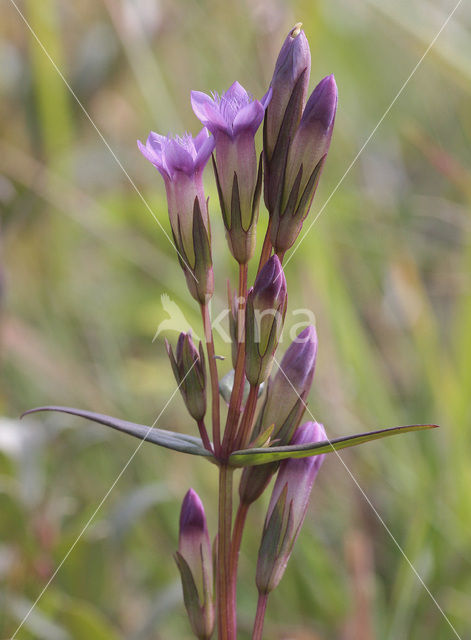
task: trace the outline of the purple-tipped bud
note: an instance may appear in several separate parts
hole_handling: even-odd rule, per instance
[[[317,336],[315,328],[311,325],[304,329],[289,346],[280,363],[278,370],[269,385],[266,402],[261,419],[261,432],[273,423],[275,427],[271,439],[279,438],[283,435],[283,442],[278,442],[279,445],[288,443],[293,435],[294,429],[297,425],[293,426],[291,432],[280,434],[283,426],[297,404],[306,397],[309,392],[314,375],[317,351]]]
[[[288,348],[279,366],[277,373],[269,383],[266,400],[254,432],[255,437],[274,424],[274,428],[271,437],[275,446],[282,446],[290,443],[294,433],[302,418],[305,408],[305,400],[310,389],[314,374],[317,350],[317,335],[314,326],[308,326],[297,337]],[[250,504],[259,498],[269,483],[273,474],[278,470],[279,463],[274,463],[244,468],[239,487],[239,496],[243,503]]]
[[[204,126],[213,133],[215,141],[215,160],[214,167],[219,197],[230,250],[237,261],[243,265],[252,257],[255,245],[255,235],[261,186],[261,166],[258,162],[255,146],[254,136],[262,121],[266,107],[270,99],[270,92],[260,101],[254,100],[239,83],[235,82],[221,97],[214,93],[212,98],[204,93],[192,90],[191,99],[194,112]]]
[[[183,501],[180,518],[179,547],[175,557],[181,576],[185,604],[194,634],[201,640],[207,640],[211,637],[214,626],[213,584],[213,572],[211,547],[203,505],[199,497],[191,488],[187,493]]]
[[[337,88],[334,77],[330,75],[323,79],[314,90],[307,103],[298,128],[290,146],[287,159],[282,196],[272,215],[271,241],[276,251],[281,253],[290,248],[296,240],[311,206],[318,182],[330,145],[337,106]]]
[[[169,343],[166,341],[167,352],[170,360],[173,372],[186,406],[191,416],[197,421],[202,421],[206,412],[206,375],[204,353],[201,341],[197,350],[195,346],[190,333],[181,333],[178,340],[175,357]]]
[[[309,45],[304,32],[301,28],[302,24],[298,23],[289,33],[284,42],[277,59],[271,84],[272,94],[271,100],[266,113],[265,136],[264,145],[267,159],[271,159],[281,130],[286,137],[292,139],[299,122],[306,100],[310,74],[311,60]]]
[[[251,385],[257,385],[264,381],[269,375],[273,358],[279,339],[283,325],[287,304],[287,284],[279,258],[275,254],[266,263],[259,273],[255,281],[254,286],[248,293],[246,311],[246,376]]]
[[[200,302],[207,302],[207,297],[212,295],[214,288],[207,203],[204,193],[202,176],[204,168],[214,148],[214,138],[209,136],[208,130],[204,128],[194,139],[189,133],[181,137],[170,138],[151,132],[145,146],[138,140],[138,146],[141,152],[158,170],[163,177],[166,189],[169,215],[174,242],[176,247],[180,264],[185,274],[191,295]]]
[[[306,513],[313,484],[325,456],[321,455],[305,458],[289,459],[281,463],[270,501],[265,522],[257,565],[256,582],[260,593],[269,593],[278,585],[284,573],[295,542],[302,526]],[[326,439],[325,431],[321,424],[314,422],[308,422],[298,428],[292,440],[292,444],[302,444],[319,442]]]

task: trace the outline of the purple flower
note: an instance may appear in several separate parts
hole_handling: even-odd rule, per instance
[[[202,176],[204,168],[214,148],[214,138],[209,136],[207,129],[203,129],[194,139],[189,133],[181,137],[170,138],[151,132],[145,146],[138,140],[138,146],[143,155],[156,167],[164,179],[171,227],[180,263],[184,271],[191,294],[200,302],[205,302],[206,296],[212,294],[214,286],[209,241],[209,228],[207,204],[204,192]]]
[[[261,101],[255,100],[236,80],[226,92],[220,95],[214,92],[212,98],[203,92],[197,91],[191,91],[191,101],[194,113],[205,127],[217,138],[220,134],[224,134],[233,139],[243,133],[250,132],[254,136],[263,119],[265,110],[270,99],[270,95],[268,92]]]
[[[313,484],[326,454],[298,459],[289,459],[281,463],[270,501],[266,517],[258,559],[256,576],[257,586],[261,593],[269,593],[278,585],[284,573],[295,542],[304,521]],[[308,422],[298,428],[290,444],[299,444],[314,443],[326,440],[325,430],[321,424],[314,422]]]
[[[246,310],[246,377],[252,385],[259,384],[268,377],[283,324],[287,305],[287,286],[285,276],[279,259],[275,254],[265,264],[259,273],[252,289],[248,292]]]
[[[243,265],[252,257],[255,245],[255,229],[258,217],[258,209],[261,185],[261,173],[258,169],[258,164],[254,136],[263,119],[266,107],[270,99],[271,91],[260,101],[254,100],[239,83],[235,82],[222,96],[215,94],[211,97],[199,91],[191,91],[191,101],[194,112],[204,126],[213,133],[215,140],[215,171],[219,197],[230,249],[237,261]]]
[[[203,505],[199,497],[194,490],[190,488],[183,501],[180,518],[179,548],[175,557],[181,576],[185,604],[193,631],[198,638],[207,639],[211,637],[214,625],[214,610],[212,597],[213,589],[213,572],[211,547]]]
[[[337,88],[334,77],[330,75],[325,78],[316,86],[305,107],[301,120],[288,151],[282,194],[279,205],[273,210],[271,230],[271,241],[277,252],[282,253],[292,246],[301,229],[303,222],[309,211],[331,141],[337,106]]]

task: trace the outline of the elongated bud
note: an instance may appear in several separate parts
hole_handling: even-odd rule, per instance
[[[194,344],[190,333],[181,333],[178,340],[175,357],[169,343],[166,341],[167,352],[170,360],[173,372],[186,406],[191,416],[197,421],[203,420],[206,410],[206,375],[204,353],[201,341],[197,350]]]
[[[212,553],[204,509],[200,497],[190,488],[184,499],[181,510],[180,521],[179,547],[175,558],[181,577],[185,605],[194,634],[201,640],[207,640],[211,637],[214,627],[213,576]]]
[[[284,252],[293,245],[302,227],[303,222],[309,211],[330,144],[331,140],[337,106],[337,88],[334,77],[330,75],[323,79],[314,90],[306,105],[299,125],[288,152],[282,195],[279,205],[273,210],[270,240],[277,252]]]
[[[267,262],[261,270],[256,279],[254,285],[247,296],[246,317],[246,376],[251,385],[257,385],[264,381],[269,375],[275,351],[277,347],[283,324],[287,305],[287,288],[286,281],[280,260],[275,254]]]
[[[254,437],[261,433],[274,424],[271,438],[275,446],[283,446],[289,444],[304,412],[306,398],[311,386],[314,374],[317,350],[317,335],[314,326],[307,326],[290,345],[279,365],[277,373],[269,383],[266,400],[254,431]],[[239,487],[239,495],[242,502],[249,504],[258,499],[269,483],[273,474],[278,470],[279,463],[274,463],[244,468]]]
[[[262,179],[262,164],[258,160],[255,145],[255,134],[263,119],[266,107],[270,99],[271,91],[260,101],[254,100],[238,82],[234,82],[228,90],[220,96],[213,94],[213,98],[199,91],[193,91],[191,95],[192,106],[195,114],[206,127],[213,133],[215,141],[215,159],[213,163],[220,203],[230,251],[240,264],[246,264],[253,255]]]
[[[272,97],[267,109],[264,124],[264,162],[265,184],[265,202],[270,215],[280,206],[283,190],[284,176],[289,148],[299,124],[306,100],[310,74],[311,60],[309,44],[299,22],[289,33],[279,53],[271,83]]]
[[[284,42],[277,59],[272,80],[270,86],[272,90],[272,96],[266,112],[265,135],[265,150],[269,159],[272,157],[280,132],[292,139],[299,122],[306,101],[310,75],[311,59],[309,44],[299,22],[289,33]]]
[[[306,513],[309,499],[313,484],[325,456],[320,455],[311,457],[298,459],[289,459],[281,463],[270,501],[265,522],[259,551],[256,575],[256,582],[260,593],[269,593],[278,585],[284,573],[295,542],[302,526]],[[308,422],[298,428],[292,441],[293,444],[302,444],[321,441],[327,439],[322,425],[315,422]]]

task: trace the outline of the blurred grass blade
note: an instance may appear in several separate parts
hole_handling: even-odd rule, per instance
[[[275,461],[279,461],[289,458],[300,458],[318,455],[357,445],[398,434],[434,428],[439,425],[409,425],[390,428],[343,437],[327,441],[322,441],[314,444],[308,443],[300,445],[293,445],[278,447],[247,449],[234,452],[229,459],[231,466],[253,466]]]
[[[87,419],[104,425],[133,436],[137,438],[166,448],[185,453],[213,458],[211,454],[204,448],[200,439],[196,437],[131,422],[123,420],[103,414],[68,407],[56,406],[45,406],[32,409],[25,412],[21,417],[30,414],[42,411],[53,411],[66,413]]]

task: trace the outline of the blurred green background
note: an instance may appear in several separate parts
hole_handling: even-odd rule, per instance
[[[9,0],[2,0],[0,30],[0,186],[2,261],[0,429],[0,638],[9,639],[136,448],[138,441],[68,416],[42,414],[19,422],[18,415],[31,406],[52,403],[77,406],[151,424],[175,388],[162,337],[175,341],[176,333],[165,332],[151,342],[158,325],[167,318],[160,296],[167,293],[197,330],[200,326],[196,307],[187,294],[173,249],[123,171]],[[320,348],[310,408],[332,437],[383,426],[433,421],[442,429],[374,443],[342,453],[343,460],[463,639],[471,629],[471,285],[470,152],[471,130],[471,9],[462,4],[287,266],[291,310],[305,306],[316,314]],[[151,129],[161,133],[199,130],[189,104],[190,88],[224,91],[236,78],[258,98],[266,91],[279,47],[293,24],[301,19],[312,49],[311,85],[333,71],[339,88],[339,109],[331,151],[309,220],[314,218],[451,11],[455,2],[436,0],[289,0],[79,0],[22,0],[20,10],[164,228],[169,231],[162,180],[135,148]],[[145,444],[127,469],[18,634],[19,639],[59,640],[164,640],[190,637],[172,554],[177,544],[177,520],[182,497],[190,485],[202,495],[214,533],[216,504],[216,469],[203,462]],[[283,581],[269,602],[266,638],[334,640],[446,640],[456,636],[339,460],[330,454],[319,477],[305,525]],[[241,556],[240,638],[248,638],[255,607],[254,568],[266,500],[252,510]],[[236,276],[223,236],[214,186],[208,170],[217,288],[216,312],[222,310],[227,277]],[[192,432],[178,395],[163,414],[159,426]],[[216,351],[229,356],[229,347],[220,340]],[[228,360],[219,364],[222,374],[230,367]]]

